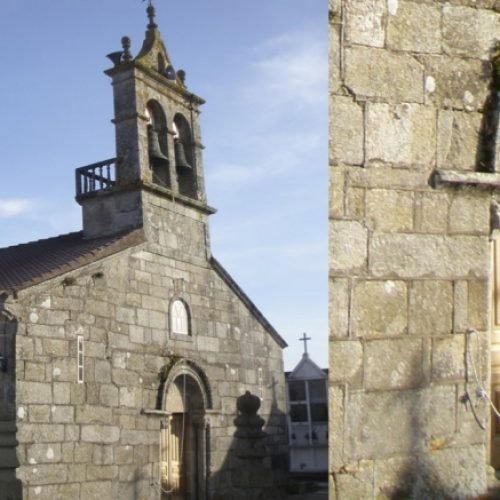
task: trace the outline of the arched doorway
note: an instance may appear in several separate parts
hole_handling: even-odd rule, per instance
[[[164,409],[168,414],[162,426],[161,445],[161,472],[162,500],[192,500],[205,499],[207,492],[207,442],[208,428],[205,417],[206,411],[210,406],[207,387],[199,371],[186,361],[181,361],[171,370],[165,383],[162,404]]]

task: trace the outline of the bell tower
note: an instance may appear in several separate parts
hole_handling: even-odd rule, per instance
[[[182,69],[176,72],[155,21],[155,7],[150,3],[147,10],[149,22],[142,47],[135,57],[131,54],[131,40],[127,37],[122,38],[122,50],[107,55],[114,65],[105,72],[112,80],[114,100],[114,119],[116,143],[116,158],[77,169],[76,173],[77,189],[77,201],[82,205],[84,233],[86,237],[96,237],[136,227],[143,227],[148,234],[148,223],[153,217],[149,209],[153,205],[165,208],[180,206],[192,217],[205,219],[216,210],[207,206],[203,170],[199,120],[200,107],[205,101],[188,90],[186,83],[186,74]],[[156,211],[155,217],[163,216]]]

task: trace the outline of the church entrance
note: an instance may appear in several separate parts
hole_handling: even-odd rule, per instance
[[[161,447],[161,478],[162,500],[197,500],[206,498],[206,477],[207,465],[206,440],[207,432],[205,422],[205,400],[203,390],[196,376],[188,370],[181,370],[166,388],[164,398],[164,408],[169,413],[162,424]]]

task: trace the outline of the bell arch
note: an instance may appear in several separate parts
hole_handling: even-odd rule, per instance
[[[175,134],[174,137],[175,168],[178,180],[179,190],[180,194],[193,198],[197,198],[197,184],[195,158],[193,146],[192,131],[187,119],[181,113],[177,113],[174,117],[173,121]]]
[[[148,145],[148,150],[150,166],[152,173],[153,182],[160,185],[170,187],[169,161],[168,157],[167,120],[165,113],[161,105],[156,100],[152,99],[147,102],[146,110]]]

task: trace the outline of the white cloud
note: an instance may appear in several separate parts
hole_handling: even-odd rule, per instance
[[[262,101],[264,97],[275,105],[290,103],[299,104],[326,104],[327,88],[327,72],[328,68],[327,43],[316,33],[300,33],[302,34],[286,35],[264,42],[258,49],[259,54],[266,54],[252,62],[250,68],[255,77],[247,89],[247,93],[251,98]]]
[[[288,175],[292,172],[302,168],[305,163],[309,165],[308,170],[319,169],[324,169],[324,162],[318,161],[316,165],[310,165],[311,152],[325,151],[325,163],[326,161],[326,148],[324,139],[319,135],[297,132],[283,136],[276,134],[266,134],[257,136],[252,140],[247,137],[247,142],[252,144],[248,154],[240,156],[249,158],[249,162],[220,162],[216,164],[207,172],[208,182],[219,188],[226,186],[232,190],[238,187],[284,175]]]
[[[26,214],[30,212],[35,209],[35,204],[32,200],[24,199],[0,199],[0,218],[11,218]]]

